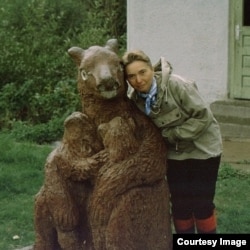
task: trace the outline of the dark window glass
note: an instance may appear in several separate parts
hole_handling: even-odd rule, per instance
[[[250,0],[244,0],[244,9],[243,16],[244,14],[243,21],[243,25],[246,26],[250,26]]]

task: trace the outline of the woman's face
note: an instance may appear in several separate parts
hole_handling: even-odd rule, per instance
[[[149,92],[150,89],[152,84],[154,73],[153,68],[149,66],[146,62],[142,61],[134,61],[126,66],[125,71],[126,69],[126,76],[129,83],[133,88],[140,92],[146,93]]]

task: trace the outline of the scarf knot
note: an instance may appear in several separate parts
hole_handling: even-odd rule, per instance
[[[145,98],[145,112],[148,116],[150,114],[151,110],[151,106],[155,103],[156,99],[157,90],[157,86],[155,78],[153,78],[152,86],[151,87],[148,93],[143,93],[139,92],[138,95],[144,98]]]

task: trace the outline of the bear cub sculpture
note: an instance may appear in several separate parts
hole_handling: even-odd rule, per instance
[[[55,149],[51,152],[47,159],[45,166],[45,177],[44,184],[36,196],[35,205],[35,219],[36,239],[34,249],[39,250],[70,249],[75,250],[82,249],[83,242],[83,238],[87,237],[89,229],[86,209],[91,187],[91,182],[98,171],[100,166],[101,160],[98,154],[91,158],[93,154],[101,149],[102,145],[97,139],[96,131],[85,115],[79,112],[75,112],[67,117],[64,123],[64,133],[62,143]],[[80,178],[81,182],[79,182],[79,174],[81,174]],[[78,169],[79,164],[82,166]]]
[[[167,249],[167,226],[169,222],[168,209],[168,197],[166,193],[167,187],[166,180],[152,179],[153,172],[147,169],[147,163],[141,164],[137,164],[137,153],[140,147],[139,141],[136,137],[136,126],[133,118],[125,119],[118,117],[114,117],[110,122],[99,125],[98,130],[103,140],[103,143],[108,155],[108,160],[100,169],[94,187],[93,193],[90,200],[89,216],[93,239],[94,248],[102,250],[109,249]]]

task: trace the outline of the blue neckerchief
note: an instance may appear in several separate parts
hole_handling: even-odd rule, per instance
[[[156,79],[154,77],[153,80],[152,85],[148,93],[146,93],[138,92],[138,95],[146,99],[145,102],[145,112],[148,116],[150,114],[151,110],[151,106],[155,103],[156,99],[157,89]]]

